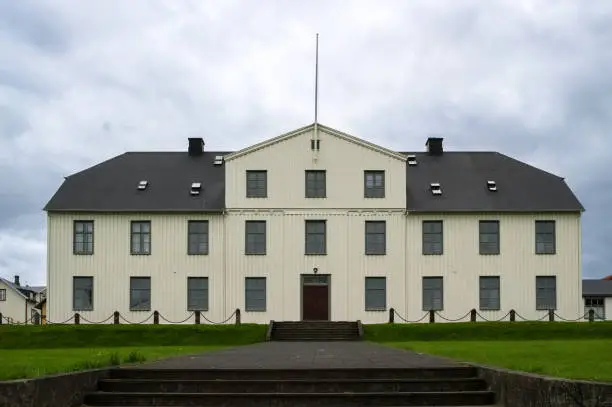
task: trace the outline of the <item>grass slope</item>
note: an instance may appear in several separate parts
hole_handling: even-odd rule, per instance
[[[474,362],[511,369],[565,378],[604,381],[612,381],[612,358],[608,357],[612,344],[612,340],[585,340],[515,341],[500,341],[416,342],[387,343],[392,346],[415,351],[449,357],[456,360]]]
[[[54,349],[0,349],[0,380],[8,380],[28,378],[56,373],[76,371],[99,368],[127,363],[135,363],[154,360],[175,355],[198,353],[223,348],[216,346],[193,346],[181,347],[173,346],[145,347],[140,346],[136,347],[88,348]]]
[[[239,326],[228,325],[117,325],[46,325],[28,326],[0,325],[0,349],[39,349],[62,348],[96,348],[142,346],[204,346],[211,345],[236,346],[260,342],[265,340],[267,325],[245,324]]]
[[[562,339],[603,339],[612,338],[612,321],[595,323],[547,322],[495,322],[489,323],[485,322],[471,323],[445,323],[387,324],[364,325],[364,336],[366,340],[378,342],[425,341],[473,341],[496,340],[539,340]]]

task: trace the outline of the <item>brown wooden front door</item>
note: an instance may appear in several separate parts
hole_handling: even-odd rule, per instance
[[[325,321],[329,319],[329,281],[328,276],[316,276],[304,275],[302,281],[302,319],[306,321],[321,320]]]

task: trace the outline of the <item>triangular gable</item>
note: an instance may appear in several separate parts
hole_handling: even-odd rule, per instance
[[[353,143],[404,162],[406,161],[406,156],[394,151],[339,131],[321,124],[317,124],[318,130],[342,139],[349,142]],[[309,125],[250,146],[225,156],[223,160],[228,161],[251,153],[275,144],[303,134],[310,131],[314,130],[314,124]]]
[[[11,289],[22,297],[27,300],[29,300],[29,298],[20,291],[14,284],[9,281],[5,279],[0,277],[0,281],[2,282]]]

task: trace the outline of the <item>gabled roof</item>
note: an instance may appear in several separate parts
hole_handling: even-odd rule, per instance
[[[583,279],[582,282],[582,292],[583,296],[597,296],[612,297],[612,280],[598,279]]]
[[[406,161],[406,157],[399,153],[381,146],[371,143],[367,141],[345,133],[324,125],[317,123],[318,131],[327,133],[347,141],[399,160],[402,161]],[[229,161],[247,154],[254,152],[272,145],[278,143],[314,130],[315,126],[314,123],[309,125],[253,145],[227,155],[226,159],[224,160]]]
[[[571,190],[562,178],[497,152],[444,152],[440,156],[421,152],[403,153],[416,155],[417,166],[407,165],[407,210],[417,212],[547,212],[584,211],[583,207]],[[441,195],[432,195],[430,183],[440,183]],[[495,181],[497,188],[495,192],[488,190],[487,181]]]
[[[224,152],[206,152],[198,156],[191,156],[186,152],[128,152],[68,177],[43,209],[47,211],[129,212],[140,211],[221,211],[225,204],[225,174],[223,165],[214,166],[215,156],[228,154]],[[201,182],[202,189],[199,195],[190,195],[192,182]],[[138,190],[137,186],[142,179],[149,182],[145,190]]]
[[[84,212],[222,212],[225,208],[225,165],[213,165],[216,155],[224,156],[225,162],[313,129],[314,125],[310,125],[233,153],[204,151],[201,155],[191,156],[186,151],[172,152],[128,152],[67,177],[45,207],[45,211]],[[392,151],[322,125],[317,125],[322,131],[406,162],[406,195],[408,212],[579,212],[585,210],[563,178],[497,152],[461,152],[445,151],[439,155],[431,155],[425,152],[401,153]],[[201,182],[202,189],[199,195],[190,195],[192,182]],[[442,195],[431,194],[430,183],[440,182]],[[415,154],[417,163],[416,167],[407,163],[407,154]],[[495,181],[497,188],[496,193],[488,190],[486,181]],[[144,191],[136,188],[141,180],[149,181]]]
[[[28,292],[31,292],[35,294],[36,292],[29,287],[18,286],[15,284],[1,277],[0,276],[0,281],[4,283],[9,288],[25,299],[25,300],[32,301],[27,295]]]

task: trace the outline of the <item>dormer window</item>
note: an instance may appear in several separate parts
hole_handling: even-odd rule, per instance
[[[430,183],[430,189],[433,195],[441,195],[442,193],[441,187],[440,183],[436,182],[434,183]]]

